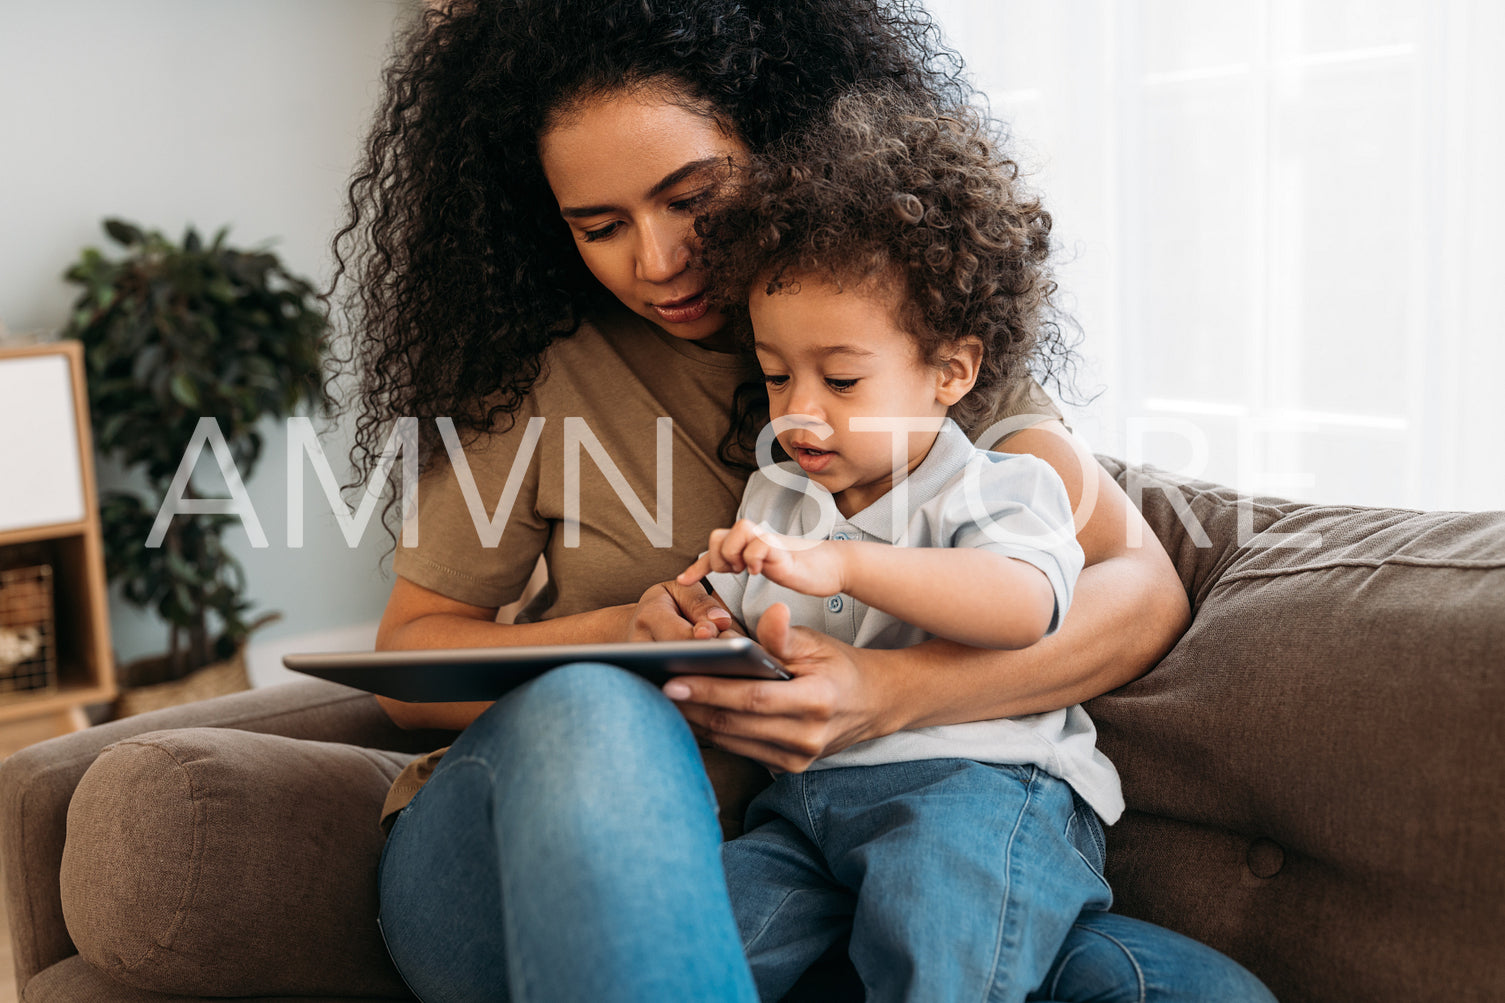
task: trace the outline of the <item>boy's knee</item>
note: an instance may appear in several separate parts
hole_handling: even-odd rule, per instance
[[[1089,999],[1109,1001],[1113,1003],[1144,1003],[1146,990],[1145,977],[1132,952],[1119,940],[1078,924],[1073,929],[1067,943],[1059,954],[1038,994],[1030,998],[1053,999]]]
[[[1224,1003],[1276,1003],[1275,998],[1255,976],[1226,956],[1205,945],[1168,930],[1109,913],[1087,912],[1073,927],[1043,986],[1031,999],[1091,999],[1117,1003],[1204,1003],[1210,999]]]

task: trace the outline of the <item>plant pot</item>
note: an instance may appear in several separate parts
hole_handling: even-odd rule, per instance
[[[123,689],[111,707],[111,720],[146,712],[250,689],[245,660],[245,645],[243,644],[231,658],[205,666],[177,679]],[[138,660],[144,662],[166,662],[164,658]]]
[[[254,622],[250,628],[247,640],[243,640],[230,658],[198,668],[180,676],[174,676],[172,662],[167,655],[148,656],[120,666],[116,671],[121,693],[110,707],[109,719],[113,719],[250,689],[245,657],[249,634],[280,618],[279,613],[269,613]]]

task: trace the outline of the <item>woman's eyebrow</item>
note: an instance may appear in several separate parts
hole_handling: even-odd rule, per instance
[[[711,156],[687,163],[664,177],[649,190],[648,197],[655,197],[672,187],[695,175],[726,163],[727,158],[723,156]]]
[[[669,173],[650,188],[646,197],[653,198],[693,176],[716,167],[725,163],[727,158],[723,156],[712,156],[689,162]],[[602,204],[576,207],[561,207],[561,216],[567,219],[585,218],[609,214],[618,210],[615,206]]]

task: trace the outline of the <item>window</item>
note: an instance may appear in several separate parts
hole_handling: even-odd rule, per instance
[[[1085,332],[1079,391],[1102,393],[1072,419],[1095,449],[1259,492],[1330,502],[1434,508],[1505,508],[1505,292],[1505,194],[1505,6],[1490,0],[1269,0],[1211,4],[1195,0],[930,0],[930,7],[1014,137],[1014,150],[1055,217],[1063,301]]]

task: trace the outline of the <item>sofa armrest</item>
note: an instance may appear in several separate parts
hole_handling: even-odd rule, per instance
[[[24,748],[0,763],[0,855],[18,984],[22,986],[36,973],[76,952],[64,922],[59,881],[70,799],[81,778],[107,745],[145,733],[187,727],[216,727],[414,753],[447,745],[452,735],[432,732],[405,732],[393,725],[370,694],[321,680],[310,680],[225,696],[111,722]]]

